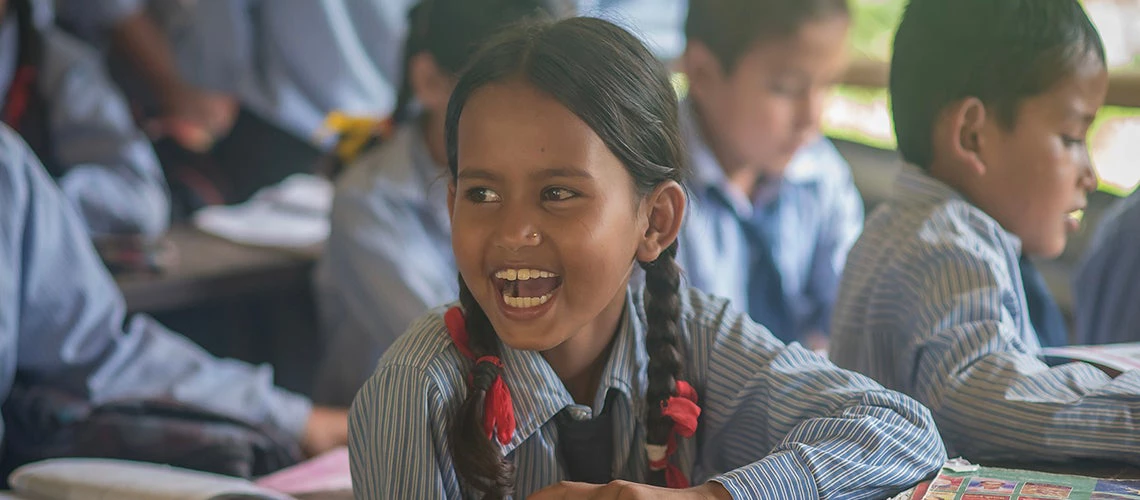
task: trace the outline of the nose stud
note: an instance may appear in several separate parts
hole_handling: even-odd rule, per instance
[[[539,236],[538,232],[532,232],[527,235],[528,239],[536,241],[538,240]]]

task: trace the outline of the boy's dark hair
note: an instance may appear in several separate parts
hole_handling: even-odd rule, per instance
[[[1018,106],[1022,100],[1046,92],[1093,57],[1105,64],[1104,47],[1097,31],[1077,0],[912,0],[907,7],[895,37],[889,87],[899,151],[907,162],[925,168],[931,164],[933,127],[943,109],[952,102],[969,97],[979,98],[1005,127],[1014,127]]]
[[[642,197],[666,181],[683,181],[685,156],[679,131],[677,99],[665,68],[636,37],[609,22],[591,18],[575,18],[552,24],[519,27],[496,38],[475,59],[456,85],[450,100],[445,126],[448,164],[454,182],[458,167],[458,124],[470,95],[487,85],[514,80],[524,82],[552,97],[584,121],[601,139],[625,167]],[[678,246],[675,241],[655,262],[640,263],[645,270],[646,348],[649,353],[647,399],[648,443],[665,446],[674,426],[670,418],[661,414],[661,403],[674,394],[677,381],[682,380],[683,360],[680,341],[679,269],[673,260]],[[483,429],[480,407],[486,392],[471,387],[449,435],[457,473],[464,483],[489,498],[503,498],[513,489],[513,470]],[[460,300],[465,312],[470,347],[476,357],[500,355],[500,342],[486,315],[459,276]],[[651,482],[665,484],[663,472],[650,473]]]
[[[422,0],[408,11],[408,30],[404,46],[404,68],[401,86],[393,116],[398,123],[413,118],[409,107],[414,96],[411,87],[408,73],[411,57],[423,52],[430,53],[442,70],[455,74],[459,73],[484,42],[507,26],[530,19],[557,18],[572,14],[575,10],[568,0]]]
[[[785,38],[795,34],[805,23],[834,16],[849,16],[848,0],[690,0],[685,26],[685,35],[689,41],[701,41],[716,56],[726,73],[731,73],[740,59],[759,43]]]

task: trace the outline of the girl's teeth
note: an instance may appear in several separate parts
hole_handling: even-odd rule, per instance
[[[494,276],[499,279],[511,281],[524,281],[532,279],[557,277],[558,275],[550,272],[532,269],[507,269],[505,270],[497,271]]]
[[[548,302],[552,296],[552,294],[548,294],[541,297],[514,297],[504,294],[503,297],[504,302],[510,307],[517,308],[530,308],[542,305]]]

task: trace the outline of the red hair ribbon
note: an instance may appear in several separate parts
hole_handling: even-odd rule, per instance
[[[502,360],[495,356],[483,356],[476,359],[469,346],[469,337],[466,327],[466,321],[460,308],[452,307],[445,314],[445,322],[452,340],[462,354],[475,362],[476,370],[488,368],[493,369],[494,377],[485,395],[483,424],[489,438],[497,441],[504,446],[512,440],[516,426],[511,395],[501,374],[504,367]],[[470,377],[469,382],[474,380]]]
[[[676,451],[676,436],[687,437],[693,436],[697,428],[698,420],[701,410],[697,404],[698,398],[696,391],[691,385],[684,381],[676,381],[676,394],[661,403],[662,414],[672,419],[673,423],[673,433],[669,435],[666,446],[654,445],[647,445],[651,470],[664,470],[666,477],[666,485],[671,488],[680,489],[689,487],[690,483],[678,467],[670,462],[670,458]]]

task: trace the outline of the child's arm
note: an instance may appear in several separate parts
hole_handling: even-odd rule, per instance
[[[707,374],[702,395],[702,439],[697,463],[716,476],[711,479],[723,485],[736,498],[877,498],[903,490],[936,471],[947,458],[930,413],[913,399],[887,390],[865,377],[839,368],[797,345],[784,346],[762,327],[746,318],[694,297],[693,302],[699,323],[718,332],[714,335],[694,335],[694,339],[707,338],[716,339],[709,346],[694,342],[693,370]]]
[[[1013,264],[981,252],[966,253],[956,246],[923,254],[924,291],[906,294],[911,300],[897,307],[910,311],[906,321],[911,331],[897,333],[899,362],[911,393],[931,408],[947,441],[956,451],[974,460],[1021,459],[1031,456],[1053,461],[1080,458],[1118,459],[1140,464],[1140,372],[1128,372],[1113,380],[1090,364],[1072,363],[1050,369],[1036,357],[1036,349],[1021,342],[1019,327],[1030,328],[1027,313],[1018,314],[1017,285],[1011,281]]]
[[[385,498],[407,498],[460,499],[461,494],[454,470],[442,463],[450,421],[445,415],[444,396],[424,370],[395,363],[384,363],[359,392],[349,414],[349,445],[353,488],[356,498],[374,499]]]
[[[169,194],[163,173],[149,141],[135,125],[124,99],[104,72],[94,53],[59,30],[48,28],[45,32],[45,59],[40,86],[50,109],[49,126],[54,154],[66,173],[58,181],[66,196],[77,209],[89,232],[95,234],[141,234],[155,236],[164,232],[169,222]]]
[[[23,380],[41,383],[88,398],[95,404],[127,398],[168,398],[250,422],[272,425],[302,439],[311,408],[308,399],[272,386],[273,370],[231,360],[218,359],[185,338],[170,331],[151,318],[139,315],[128,321],[124,301],[112,278],[99,260],[74,212],[27,146],[8,128],[0,125],[0,277],[0,333],[0,358],[10,370],[7,376],[18,372]]]

